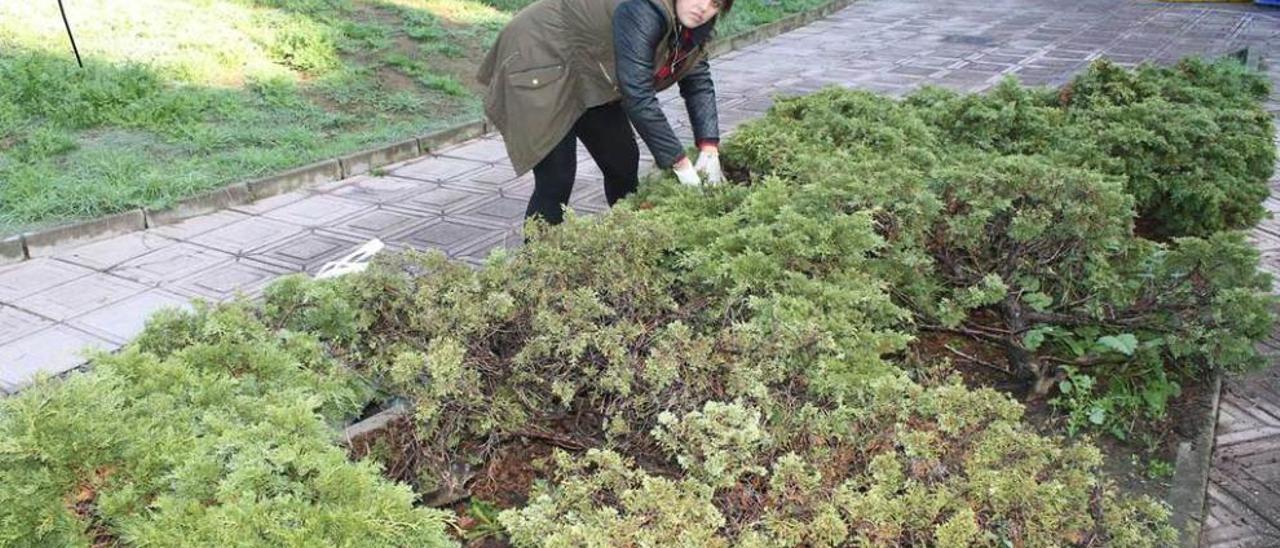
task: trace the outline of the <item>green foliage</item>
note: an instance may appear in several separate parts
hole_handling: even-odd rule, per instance
[[[829,88],[803,98],[779,101],[770,110],[765,122],[745,124],[725,145],[726,160],[759,175],[773,174],[786,177],[808,172],[824,156],[835,156],[846,169],[850,163],[870,162],[877,167],[886,167],[885,154],[892,154],[897,163],[907,163],[906,168],[926,168],[936,163],[940,143],[923,118],[913,113],[910,106],[867,92]]]
[[[734,485],[742,475],[749,473],[765,475],[764,468],[752,466],[758,454],[773,444],[770,435],[760,427],[760,414],[758,410],[751,410],[739,403],[725,404],[709,400],[701,411],[693,411],[679,418],[668,412],[660,414],[658,418],[659,426],[652,434],[667,453],[675,456],[676,462],[692,477],[717,488]]]
[[[306,73],[322,73],[337,66],[339,62],[337,46],[338,34],[330,27],[316,22],[308,18],[283,14],[266,18],[262,40],[268,55],[281,64]]]
[[[342,319],[326,325],[321,334],[392,391],[414,396],[421,434],[438,459],[457,458],[451,451],[464,441],[496,431],[517,431],[577,407],[607,418],[600,434],[623,440],[648,435],[662,410],[680,415],[700,409],[708,397],[759,398],[768,395],[768,385],[809,364],[834,363],[844,347],[864,356],[866,374],[890,372],[880,356],[902,346],[903,335],[873,328],[865,313],[886,306],[890,320],[901,315],[874,286],[860,290],[869,306],[841,307],[835,284],[821,285],[789,271],[805,271],[798,260],[790,270],[781,261],[772,281],[758,275],[760,269],[708,271],[706,279],[688,272],[720,261],[709,256],[694,265],[693,251],[676,240],[669,223],[620,210],[596,223],[572,218],[554,231],[537,231],[532,244],[510,259],[497,258],[479,272],[449,262],[439,254],[407,254],[377,262],[368,274],[347,282],[288,282],[267,292],[267,310],[290,312],[272,319],[301,329],[316,324],[307,318]],[[835,335],[865,328],[857,340],[842,340]],[[826,320],[812,311],[840,309]],[[839,233],[822,236],[835,243]],[[351,312],[344,298],[360,308]]]
[[[552,231],[533,225],[530,244],[513,256],[497,255],[478,271],[450,263],[441,254],[393,256],[377,260],[368,272],[345,280],[302,283],[301,290],[270,292],[269,308],[308,318],[309,310],[343,309],[325,301],[352,298],[364,312],[345,316],[360,335],[338,350],[393,390],[413,396],[419,443],[442,466],[453,458],[485,459],[484,440],[550,430],[567,416],[590,417],[568,432],[569,442],[603,447],[575,457],[563,453],[534,490],[528,507],[503,511],[499,520],[516,545],[651,543],[685,545],[834,545],[852,541],[889,546],[924,539],[948,543],[1082,544],[1113,537],[1143,538],[1149,546],[1168,541],[1162,508],[1117,496],[1100,476],[1097,450],[1038,437],[1020,423],[1021,406],[991,390],[971,391],[955,384],[925,389],[895,374],[883,358],[908,340],[892,329],[903,317],[864,271],[883,244],[861,212],[832,211],[821,185],[789,185],[767,179],[756,186],[703,195],[665,184],[645,192],[655,207],[637,212],[624,207],[591,222],[572,217]],[[1094,517],[1100,504],[1131,519],[1106,523]],[[868,360],[863,375],[846,375],[858,359]],[[304,288],[312,284],[346,288],[329,292]],[[322,295],[324,299],[294,302],[301,295]],[[788,314],[787,305],[818,312]]]
[[[414,496],[406,487],[389,484],[370,462],[352,463],[332,442],[331,423],[353,413],[365,398],[358,383],[338,369],[313,336],[269,330],[243,305],[185,313],[168,312],[152,320],[140,340],[117,355],[98,355],[93,371],[56,382],[43,382],[0,404],[0,543],[11,545],[70,545],[109,542],[143,545],[313,545],[358,546],[447,545],[444,513],[412,506]]]
[[[496,538],[500,535],[503,535],[505,530],[499,520],[500,510],[491,503],[473,497],[468,504],[467,516],[474,520],[475,524],[463,535],[466,541],[473,542],[488,538]]]
[[[1126,191],[1133,196],[1141,230],[1151,237],[1208,236],[1217,231],[1247,228],[1257,223],[1265,213],[1260,203],[1268,194],[1267,184],[1275,159],[1273,117],[1261,106],[1270,91],[1267,78],[1230,60],[1210,62],[1192,58],[1171,67],[1144,66],[1132,72],[1105,60],[1097,61],[1060,91],[1022,89],[1009,79],[985,96],[963,95],[935,89],[920,93],[906,101],[925,110],[922,117],[939,130],[948,148],[979,150],[1004,154],[1032,154],[1052,156],[1065,163],[1124,178]]]
[[[777,103],[766,118],[745,125],[725,146],[728,166],[748,172],[753,185],[771,189],[778,177],[797,194],[823,196],[826,208],[868,215],[883,243],[865,250],[862,270],[887,281],[895,303],[912,311],[920,329],[969,338],[1007,356],[1011,369],[1033,381],[1033,390],[1045,394],[1067,376],[1088,376],[1093,393],[1074,391],[1056,400],[1070,414],[1072,428],[1095,425],[1122,436],[1140,419],[1159,418],[1181,385],[1216,368],[1238,371],[1261,363],[1251,344],[1268,333],[1273,320],[1269,278],[1257,271],[1258,257],[1239,233],[1219,229],[1244,227],[1256,221],[1260,206],[1272,164],[1270,120],[1236,130],[1177,119],[1183,111],[1215,119],[1258,115],[1267,85],[1230,62],[1208,63],[1190,60],[1170,69],[1147,67],[1131,73],[1101,61],[1061,93],[1025,89],[1008,80],[982,96],[928,88],[899,102],[860,92],[833,89]],[[1196,151],[1212,145],[1157,141],[1175,148],[1121,150],[1103,138],[1102,119],[1116,129],[1165,133],[1199,131],[1207,142],[1231,132],[1235,154]],[[1121,121],[1141,108],[1167,109],[1171,114]],[[1176,200],[1142,186],[1158,180],[1160,185],[1177,185]],[[1197,187],[1219,192],[1243,192],[1228,200],[1209,197]],[[1198,173],[1195,183],[1166,175],[1164,166],[1180,174]]]
[[[1062,142],[1077,138],[1075,134],[1062,135],[1075,129],[1067,123],[1068,112],[1060,107],[1057,95],[1049,90],[1022,87],[1011,78],[1006,78],[985,94],[962,94],[941,88],[927,87],[905,99],[905,104],[930,126],[938,130],[938,138],[951,147],[960,147],[989,153],[1031,155],[1047,154]]]
[[[341,345],[352,344],[360,333],[368,329],[369,320],[349,295],[351,286],[341,281],[328,284],[309,283],[305,275],[294,275],[280,278],[265,289],[263,314],[277,325],[298,332],[305,332]]]
[[[561,542],[601,546],[634,541],[681,545],[807,546],[932,544],[951,546],[986,545],[1077,545],[1125,540],[1125,546],[1161,546],[1173,541],[1172,530],[1160,524],[1168,511],[1149,500],[1123,500],[1095,474],[1102,456],[1089,445],[1062,446],[1020,424],[1021,406],[991,390],[971,391],[953,383],[927,388],[900,379],[886,378],[871,383],[861,396],[834,408],[806,407],[797,414],[765,419],[740,404],[706,404],[725,430],[714,437],[738,442],[718,445],[728,456],[756,464],[736,485],[696,473],[679,483],[648,473],[616,454],[591,452],[581,458],[557,457],[553,483],[541,485],[527,507],[504,511],[501,518],[516,545],[555,545]],[[777,443],[741,451],[742,440],[757,440],[761,429],[771,432]],[[697,431],[708,416],[693,413],[681,421]],[[681,537],[672,537],[667,524],[685,518]],[[694,447],[706,447],[705,433],[688,436]],[[688,447],[669,444],[678,459]],[[1126,519],[1103,519],[1114,510]],[[1096,515],[1096,504],[1113,508]],[[651,528],[637,529],[636,522],[650,523]]]
[[[562,452],[556,455],[558,482],[536,485],[529,505],[524,510],[503,512],[499,519],[508,532],[513,543],[520,546],[581,546],[602,547],[630,544],[642,546],[727,546],[716,532],[726,521],[713,502],[711,488],[691,479],[675,480],[654,476],[637,469],[630,460],[614,452],[592,449],[581,458],[573,458]],[[616,504],[598,504],[602,500],[616,501]]]

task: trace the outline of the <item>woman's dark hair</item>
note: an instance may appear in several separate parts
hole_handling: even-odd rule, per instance
[[[719,9],[718,15],[728,14],[731,11],[734,0],[717,0],[715,2]]]

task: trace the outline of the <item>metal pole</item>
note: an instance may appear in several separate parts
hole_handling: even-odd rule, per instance
[[[83,64],[70,27],[63,4],[62,0],[58,0],[58,3],[64,24],[66,28],[78,65],[83,69]]]

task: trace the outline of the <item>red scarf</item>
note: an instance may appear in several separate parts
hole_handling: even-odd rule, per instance
[[[679,39],[677,43],[677,47],[671,49],[666,60],[660,65],[656,69],[654,78],[655,84],[660,83],[671,77],[680,64],[688,60],[692,55],[697,46],[695,42],[693,33],[691,29],[681,28],[679,32]]]

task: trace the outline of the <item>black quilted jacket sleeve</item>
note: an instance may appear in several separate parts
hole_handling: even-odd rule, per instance
[[[661,168],[669,168],[684,156],[682,145],[672,129],[658,102],[654,85],[655,63],[663,61],[654,59],[655,50],[666,32],[667,20],[651,0],[625,0],[616,8],[613,24],[617,74],[623,105],[633,125]],[[718,121],[714,90],[708,62],[704,59],[678,83],[680,94],[684,98],[696,139],[700,142],[718,140]]]

